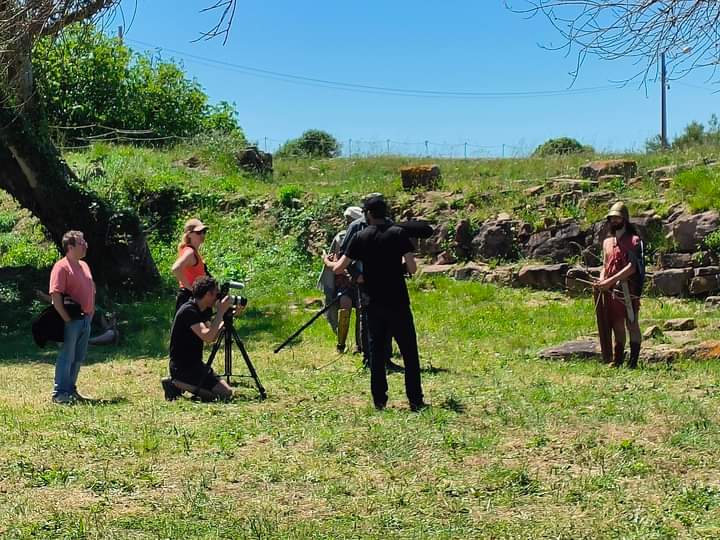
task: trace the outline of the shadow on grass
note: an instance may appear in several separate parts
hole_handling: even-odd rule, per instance
[[[431,365],[426,366],[428,367],[421,368],[421,373],[429,374],[432,375],[446,373],[450,373],[451,371],[450,369]]]
[[[76,407],[91,406],[105,406],[125,404],[129,402],[127,398],[120,396],[109,398],[86,398],[79,402],[72,404]]]
[[[118,315],[119,321],[120,343],[116,345],[90,345],[85,364],[90,365],[114,360],[120,357],[131,359],[154,357],[167,357],[168,353],[173,305],[171,299],[156,298],[125,304],[116,304],[112,306]],[[51,341],[43,350],[35,344],[32,337],[31,326],[32,315],[25,312],[16,311],[16,318],[11,319],[14,323],[12,328],[7,324],[9,309],[0,301],[0,321],[3,337],[0,353],[0,365],[7,365],[36,362],[54,364],[59,351],[59,346]],[[242,340],[266,340],[268,335],[275,339],[279,339],[288,331],[289,323],[287,314],[281,311],[271,311],[258,308],[249,308],[235,319],[235,327]],[[210,349],[206,346],[206,356]],[[242,360],[238,351],[238,359]]]

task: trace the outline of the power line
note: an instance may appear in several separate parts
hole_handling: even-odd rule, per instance
[[[168,52],[214,67],[219,67],[262,78],[292,83],[354,92],[413,97],[468,99],[495,99],[552,97],[589,94],[605,91],[622,89],[622,85],[610,85],[581,88],[573,88],[558,90],[506,91],[499,92],[453,91],[400,88],[344,82],[285,73],[239,64],[208,58],[142,41],[127,39],[126,41]]]

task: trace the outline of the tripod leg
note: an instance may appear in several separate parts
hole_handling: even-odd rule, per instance
[[[225,329],[225,339],[224,344],[225,348],[224,367],[225,371],[224,376],[229,386],[232,373],[232,338],[229,330],[235,331],[232,326],[232,322],[230,322],[230,327]]]
[[[254,367],[242,341],[234,328],[232,328],[232,335],[238,347],[250,373],[255,383],[261,398],[262,399],[266,399],[267,395],[265,390],[261,383]]]

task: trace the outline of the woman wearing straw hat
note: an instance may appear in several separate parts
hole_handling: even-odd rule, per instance
[[[178,248],[178,255],[172,267],[172,272],[178,281],[179,287],[176,301],[175,312],[186,302],[192,298],[192,286],[197,278],[209,275],[205,263],[200,254],[199,250],[205,239],[208,229],[198,218],[188,219],[184,226],[182,238]]]

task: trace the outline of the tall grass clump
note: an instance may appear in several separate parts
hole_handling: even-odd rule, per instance
[[[682,195],[682,199],[688,203],[693,211],[701,211],[720,207],[720,171],[709,168],[696,168],[679,174],[675,180],[675,188],[680,191]]]

